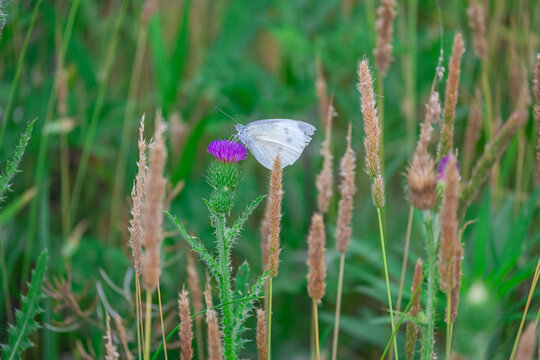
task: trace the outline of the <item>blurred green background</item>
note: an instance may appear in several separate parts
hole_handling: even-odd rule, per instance
[[[204,174],[211,157],[205,151],[209,141],[234,135],[234,122],[216,110],[216,106],[244,123],[263,118],[293,118],[314,124],[319,130],[298,163],[285,169],[281,266],[274,287],[273,354],[276,359],[308,359],[310,344],[310,302],[306,290],[306,234],[316,203],[315,178],[322,165],[320,150],[323,137],[315,86],[318,57],[338,114],[334,123],[332,149],[336,168],[345,148],[346,124],[353,122],[353,146],[359,158],[352,242],[347,254],[339,356],[344,359],[378,359],[390,336],[376,219],[367,176],[363,172],[362,123],[356,87],[356,62],[366,56],[378,78],[372,54],[376,39],[375,25],[377,1],[196,0],[188,1],[12,1],[1,6],[6,22],[0,42],[0,104],[1,110],[0,167],[10,158],[27,122],[38,119],[19,173],[3,207],[0,227],[2,278],[0,321],[3,329],[14,313],[6,311],[6,299],[17,309],[31,268],[42,248],[50,249],[49,279],[70,277],[82,310],[90,309],[88,316],[102,324],[104,298],[134,332],[134,314],[124,294],[132,275],[127,239],[130,191],[136,170],[138,124],[145,113],[148,140],[151,136],[156,109],[161,109],[168,124],[169,155],[166,174],[173,186],[184,180],[185,188],[171,203],[171,211],[210,247],[213,239],[203,198],[210,193]],[[441,51],[446,68],[454,34],[462,31],[466,42],[456,119],[455,145],[460,149],[476,87],[480,86],[482,66],[486,67],[491,99],[492,127],[496,127],[525,100],[521,88],[531,85],[533,63],[540,46],[540,3],[533,0],[488,2],[487,31],[489,54],[486,66],[474,55],[466,11],[467,1],[445,1],[399,0],[394,24],[393,59],[378,104],[384,103],[385,174],[387,184],[386,229],[393,297],[397,294],[409,208],[404,172],[411,156]],[[522,313],[540,249],[538,194],[534,189],[535,126],[531,115],[518,131],[489,186],[469,210],[466,218],[479,220],[464,231],[465,254],[462,293],[454,346],[455,351],[470,359],[503,359],[509,354]],[[80,358],[78,345],[98,358],[103,358],[103,330],[51,300],[45,300],[44,327],[33,339],[37,346],[27,353],[27,358]],[[186,244],[173,233],[165,240],[162,291],[170,329],[175,326],[176,295],[186,282]],[[320,309],[322,346],[326,355],[330,350],[339,257],[333,246],[338,193],[336,188],[327,218],[327,292]],[[239,208],[267,190],[269,172],[251,157],[241,163],[243,182],[238,195]],[[259,224],[263,214],[259,208],[236,247],[234,266],[246,259],[257,272],[261,271]],[[414,261],[424,252],[420,221],[414,220],[404,302],[408,299]],[[477,158],[490,134],[484,129],[472,158]],[[533,320],[538,310],[538,289],[529,314]],[[255,359],[255,343],[249,343],[244,355]],[[8,213],[6,209],[20,199],[26,205]],[[444,82],[437,81],[436,88],[444,94]]]

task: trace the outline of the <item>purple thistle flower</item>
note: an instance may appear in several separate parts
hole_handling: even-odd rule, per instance
[[[247,155],[247,150],[243,144],[228,140],[223,140],[219,140],[213,141],[208,145],[207,151],[218,160],[225,163],[235,163],[242,160],[246,159]]]
[[[437,176],[439,181],[444,181],[445,179],[445,174],[446,168],[449,162],[450,156],[451,155],[447,155],[443,157],[440,162],[437,169]],[[456,168],[460,169],[459,168],[459,165],[457,161],[456,162]]]

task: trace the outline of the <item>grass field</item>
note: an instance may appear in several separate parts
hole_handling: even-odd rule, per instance
[[[535,287],[540,273],[540,2],[532,0],[501,1],[373,0],[287,1],[283,0],[81,1],[24,1],[1,2],[0,77],[0,340],[3,359],[240,359],[529,359],[539,358],[540,290]],[[236,137],[236,126],[260,119],[297,119],[317,128],[298,160],[281,170],[274,158],[287,165],[287,143],[297,148],[309,131],[295,123],[274,124],[255,140],[263,148],[246,150]],[[257,152],[270,158],[269,170],[255,159]]]

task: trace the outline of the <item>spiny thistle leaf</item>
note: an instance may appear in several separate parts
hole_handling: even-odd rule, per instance
[[[257,280],[247,292],[244,292],[248,285],[249,265],[245,261],[238,271],[235,282],[237,287],[235,293],[235,298],[240,299],[246,297],[257,297],[262,291],[265,282],[268,276],[268,271],[265,271]],[[250,315],[254,307],[254,300],[244,301],[236,303],[235,312],[235,323],[233,331],[233,336],[239,349],[241,349],[246,342],[246,340],[242,338],[242,334],[248,329],[244,324],[247,319]],[[239,284],[243,291],[239,291],[238,286]]]
[[[221,278],[218,264],[216,260],[213,255],[211,255],[205,247],[199,240],[188,234],[184,226],[177,218],[166,211],[165,213],[173,223],[178,229],[185,240],[191,244],[193,250],[197,253],[215,278],[218,283],[221,283]]]
[[[48,253],[45,249],[39,257],[37,265],[32,273],[27,295],[22,297],[22,310],[16,310],[16,322],[15,326],[9,325],[9,342],[2,346],[2,358],[5,360],[21,359],[21,353],[26,349],[33,345],[29,338],[30,333],[36,330],[40,327],[35,319],[36,315],[42,312],[39,303],[43,296],[42,290],[48,257]]]
[[[33,128],[35,124],[36,120],[32,120],[28,125],[25,132],[21,137],[19,143],[15,149],[15,153],[12,159],[8,161],[7,165],[5,169],[0,176],[0,202],[4,202],[4,195],[6,191],[10,190],[11,182],[13,178],[18,171],[19,166],[26,148],[30,139]]]
[[[231,240],[234,243],[236,239],[242,230],[248,218],[254,210],[258,207],[261,202],[267,195],[262,195],[257,198],[249,205],[246,208],[242,214],[237,220],[235,224],[229,230],[227,238]]]

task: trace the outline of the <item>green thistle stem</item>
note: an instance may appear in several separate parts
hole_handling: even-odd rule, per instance
[[[224,346],[224,355],[225,359],[236,359],[235,346],[233,337],[234,319],[233,308],[231,303],[232,299],[231,288],[231,277],[229,263],[229,259],[230,251],[225,238],[226,229],[225,225],[226,223],[224,214],[220,214],[215,217],[218,242],[218,257],[219,269],[222,281],[219,285],[221,302],[226,305],[222,308],[223,316]]]

